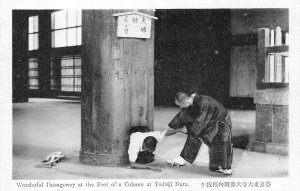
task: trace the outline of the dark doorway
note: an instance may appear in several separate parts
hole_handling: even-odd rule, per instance
[[[215,10],[207,10],[203,9],[191,10],[162,10],[156,10],[155,14],[158,19],[155,23],[155,101],[155,105],[173,105],[173,98],[177,91],[184,91],[188,93],[196,93],[208,95],[214,97],[226,105],[229,98],[229,83],[230,77],[229,73],[230,63],[230,40],[231,36],[230,25],[230,10],[223,9]]]

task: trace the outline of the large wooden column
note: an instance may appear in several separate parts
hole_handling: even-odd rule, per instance
[[[81,142],[80,161],[85,163],[97,165],[126,165],[128,162],[128,156],[127,151],[129,143],[128,129],[134,125],[148,125],[153,130],[153,110],[154,104],[153,100],[154,70],[154,26],[152,21],[151,39],[119,38],[116,36],[117,30],[117,18],[112,15],[127,10],[84,10],[82,24],[83,61],[82,66],[82,108],[81,113],[82,129]],[[140,11],[147,14],[153,15],[153,11]]]

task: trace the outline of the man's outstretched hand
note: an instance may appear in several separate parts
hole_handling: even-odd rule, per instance
[[[187,134],[187,129],[188,128],[184,127],[180,129],[182,130],[179,132],[186,134]]]
[[[179,132],[186,134],[187,134],[187,130],[186,127],[182,127],[184,128],[173,129],[169,128],[166,128],[160,132],[165,136],[169,136],[175,134]]]

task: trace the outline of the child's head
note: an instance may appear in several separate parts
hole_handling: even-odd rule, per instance
[[[155,151],[157,143],[157,141],[153,136],[149,136],[145,138],[143,142],[143,148],[144,150],[149,152],[152,153]]]

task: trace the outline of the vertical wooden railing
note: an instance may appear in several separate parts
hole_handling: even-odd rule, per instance
[[[289,49],[288,42],[289,41],[288,37],[288,33],[282,34],[281,29],[278,25],[275,29],[262,28],[258,29],[258,59],[257,57],[259,71],[258,78],[258,83],[288,83],[289,79],[288,74],[288,53]]]

